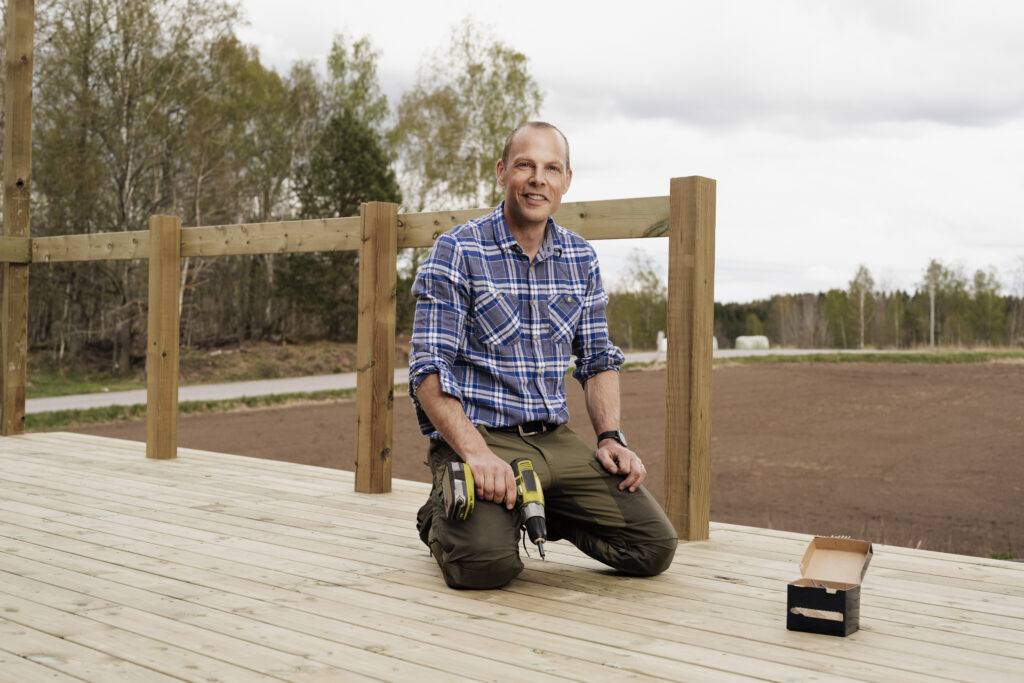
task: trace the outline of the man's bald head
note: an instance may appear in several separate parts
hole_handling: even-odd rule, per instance
[[[503,149],[501,159],[503,165],[507,167],[510,152],[515,138],[518,133],[525,128],[550,129],[558,133],[564,143],[566,171],[572,170],[569,160],[569,144],[566,137],[562,131],[555,126],[549,123],[541,121],[530,121],[517,126],[507,137]]]

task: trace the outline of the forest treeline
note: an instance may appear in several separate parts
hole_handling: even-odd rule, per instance
[[[493,206],[500,198],[492,171],[508,129],[538,114],[543,97],[524,56],[469,19],[455,25],[437,47],[425,49],[417,81],[393,103],[382,93],[377,72],[379,53],[368,39],[339,34],[321,63],[297,62],[284,74],[264,65],[256,48],[243,44],[236,34],[242,20],[238,6],[222,0],[39,0],[36,4],[32,236],[145,230],[152,214],[178,215],[185,227],[357,215],[362,201],[394,201],[407,211]],[[1021,296],[1001,296],[994,273],[980,271],[971,282],[959,271],[934,262],[915,293],[877,291],[872,281],[822,294],[783,295],[761,302],[716,306],[716,334],[724,347],[739,334],[767,333],[775,345],[833,347],[921,345],[934,338],[940,344],[1015,344],[1021,337]],[[355,340],[357,254],[350,252],[182,259],[180,300],[182,344],[196,346],[323,338]],[[142,364],[145,352],[147,263],[141,261],[112,261],[31,266],[29,338],[35,359],[44,356],[59,364],[98,358],[116,376]],[[651,348],[665,318],[665,285],[639,255],[625,278],[612,286],[609,313],[614,340],[626,348]],[[398,308],[399,330],[409,330],[413,308],[408,286],[424,251],[410,250],[402,254]]]
[[[923,269],[921,279],[912,292],[878,288],[865,265],[860,267],[846,289],[832,289],[827,292],[772,296],[769,300],[715,305],[715,333],[721,346],[728,348],[738,335],[767,335],[773,346],[797,348],[910,348],[934,346],[953,347],[1018,347],[1024,345],[1024,260],[1022,256],[1014,283],[1001,284],[994,269],[978,270],[969,278],[961,265],[948,265],[934,259]],[[1003,294],[1003,290],[1012,288],[1015,293]]]
[[[720,348],[732,348],[738,335],[766,335],[773,347],[854,349],[861,348],[970,347],[1004,347],[1024,345],[1024,257],[1010,282],[1003,285],[994,269],[975,271],[973,278],[968,278],[961,264],[947,265],[932,259],[924,269],[913,293],[877,286],[868,268],[861,265],[845,289],[833,289],[823,293],[781,294],[748,303],[716,303],[714,309],[714,332]],[[648,255],[638,250],[630,255],[628,269],[622,280],[611,287],[608,317],[613,339],[624,348],[654,349],[659,331],[665,330],[667,313],[667,288]],[[1011,288],[1014,294],[1001,293]]]
[[[146,230],[151,214],[180,215],[184,227],[357,215],[362,201],[393,201],[407,211],[486,206],[498,200],[492,171],[508,129],[537,115],[542,97],[525,56],[495,39],[490,30],[468,19],[454,26],[437,48],[425,50],[418,79],[394,104],[382,93],[377,72],[379,53],[368,39],[339,34],[321,63],[298,62],[285,74],[264,65],[256,48],[243,44],[236,34],[242,20],[238,6],[222,0],[41,0],[36,3],[32,236]],[[355,339],[357,254],[348,253],[183,259],[180,296],[182,342],[187,345],[218,345],[252,340]],[[34,265],[30,272],[29,337],[35,358],[41,352],[61,364],[98,355],[116,376],[144,359],[147,264],[143,261]],[[413,251],[403,257],[404,290],[422,253]],[[407,323],[407,295],[399,308]]]

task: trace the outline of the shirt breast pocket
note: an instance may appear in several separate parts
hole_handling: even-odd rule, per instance
[[[519,313],[514,303],[516,299],[503,293],[487,290],[480,293],[475,299],[472,316],[472,321],[476,338],[485,344],[492,346],[501,346],[514,344],[520,341],[522,334],[522,325]]]
[[[557,341],[570,341],[574,335],[582,313],[582,306],[580,298],[574,294],[556,294],[549,299],[548,306],[552,338]]]

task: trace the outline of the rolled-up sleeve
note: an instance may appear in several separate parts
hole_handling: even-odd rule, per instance
[[[417,388],[428,375],[437,374],[443,392],[461,400],[462,392],[452,373],[452,366],[466,334],[465,323],[468,307],[468,282],[464,273],[461,253],[456,242],[443,234],[435,244],[428,258],[421,267],[414,282],[412,291],[416,299],[416,305],[411,343],[409,383],[409,392],[414,402],[421,428],[426,434],[434,430],[422,410],[416,395]]]
[[[590,263],[586,291],[583,301],[583,311],[573,341],[573,352],[576,358],[573,376],[582,385],[591,377],[606,370],[613,369],[618,371],[625,359],[623,352],[612,343],[608,335],[608,327],[606,313],[608,298],[603,286],[597,259],[595,254]]]

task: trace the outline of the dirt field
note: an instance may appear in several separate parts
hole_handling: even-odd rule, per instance
[[[713,374],[712,520],[826,535],[847,535],[882,543],[985,556],[995,553],[1024,557],[1024,363],[968,365],[890,364],[790,364],[716,367]],[[181,418],[180,446],[349,469],[354,468],[355,403],[349,402]],[[648,488],[662,500],[665,371],[651,370],[623,374],[623,428],[649,468]],[[426,481],[425,439],[419,435],[410,399],[402,395],[395,401],[394,477]],[[144,441],[145,423],[80,428],[75,431]],[[592,439],[579,388],[570,381],[572,426]]]

